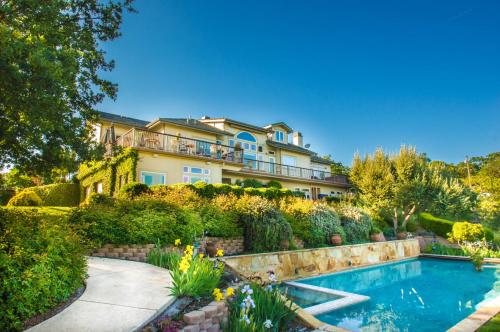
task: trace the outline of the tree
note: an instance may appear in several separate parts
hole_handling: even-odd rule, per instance
[[[89,136],[90,122],[96,118],[95,106],[106,97],[116,98],[117,85],[100,77],[100,72],[113,70],[114,62],[105,59],[105,53],[100,47],[102,43],[119,37],[123,10],[133,11],[130,0],[59,0],[49,1],[27,0],[0,0],[0,167],[10,166],[18,168],[25,173],[45,175],[55,167],[75,167],[71,162],[87,158],[92,148]]]
[[[322,158],[331,161],[331,166],[330,164],[331,172],[332,174],[341,175],[348,175],[350,171],[350,169],[349,167],[344,165],[340,162],[336,162],[332,159],[331,155],[327,155]]]

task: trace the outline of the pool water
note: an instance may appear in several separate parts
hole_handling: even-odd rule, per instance
[[[335,300],[340,298],[340,296],[335,295],[312,290],[307,290],[289,285],[282,285],[280,287],[283,293],[284,293],[296,304],[303,308],[305,308],[327,302]]]
[[[475,306],[484,300],[500,296],[500,267],[490,266],[477,273],[470,262],[420,258],[405,261],[300,280],[296,282],[370,296],[370,300],[352,306],[318,315],[317,318],[327,323],[354,331],[445,331],[475,311]]]

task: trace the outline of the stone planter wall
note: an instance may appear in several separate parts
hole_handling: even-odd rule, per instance
[[[208,305],[197,310],[184,314],[183,319],[187,325],[180,331],[183,332],[201,332],[199,331],[215,332],[222,331],[221,325],[227,324],[228,316],[228,309],[226,303],[221,301],[222,302],[212,302]]]
[[[107,244],[102,247],[91,252],[91,256],[114,258],[138,261],[145,261],[148,253],[156,246],[153,244],[135,245],[137,244],[129,245],[117,245]],[[233,238],[227,239],[211,237],[207,237],[200,245],[201,252],[203,252],[207,242],[211,241],[216,243],[216,247],[224,250],[224,255],[233,255],[242,253],[244,251],[243,242],[243,238]],[[165,252],[176,250],[176,247],[170,246],[162,248]]]
[[[229,267],[239,274],[246,278],[259,277],[266,280],[268,271],[273,270],[280,280],[285,280],[339,271],[355,267],[366,266],[420,256],[420,248],[418,239],[403,240],[334,247],[277,252],[260,254],[243,255],[232,257],[225,257],[224,260]]]

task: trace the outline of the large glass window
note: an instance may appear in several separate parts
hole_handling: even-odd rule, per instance
[[[245,132],[241,132],[237,135],[237,139],[253,142],[255,142],[257,141],[255,137],[251,133]]]
[[[211,183],[210,170],[208,169],[198,167],[184,166],[183,169],[183,182],[188,183],[195,183],[199,181],[204,181],[202,182]]]
[[[282,155],[282,164],[289,166],[296,166],[296,157],[286,155]]]
[[[161,184],[165,184],[165,180],[166,178],[165,173],[159,173],[143,171],[141,173],[141,182],[149,186],[154,185]]]

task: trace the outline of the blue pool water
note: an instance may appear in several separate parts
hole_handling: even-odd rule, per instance
[[[297,282],[370,296],[369,301],[320,315],[317,318],[330,324],[354,331],[445,331],[475,311],[475,306],[483,300],[500,295],[500,267],[489,267],[477,273],[470,262],[421,258],[373,267],[300,280]]]

